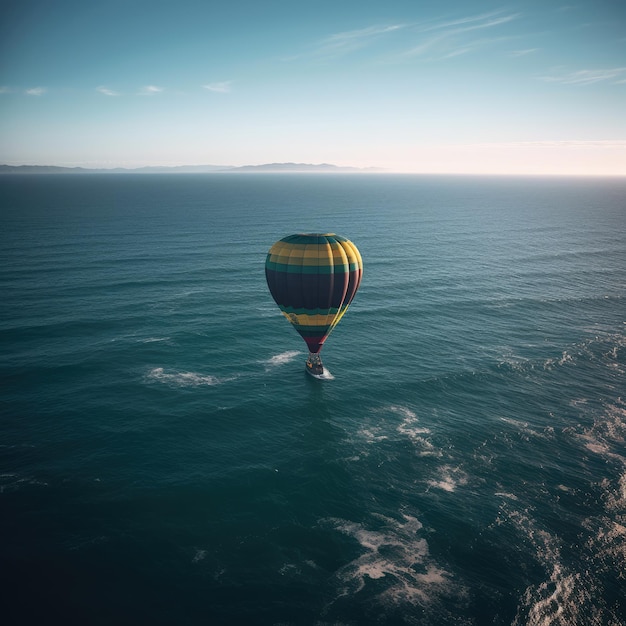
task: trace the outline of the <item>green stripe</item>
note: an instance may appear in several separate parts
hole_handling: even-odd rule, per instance
[[[286,314],[309,315],[334,315],[341,311],[340,309],[334,308],[321,308],[313,309],[297,308],[297,309],[290,306],[279,305],[280,310]]]
[[[328,234],[314,234],[303,234],[293,235],[283,238],[280,241],[292,244],[323,244],[335,242],[335,241],[340,242],[346,241],[346,239],[342,237],[330,233]]]
[[[312,266],[296,264],[284,264],[272,262],[268,259],[266,262],[266,268],[273,271],[285,273],[304,274],[333,274],[346,273],[352,271],[356,271],[360,268],[358,263],[330,265],[312,265]]]
[[[314,265],[310,266],[297,264],[283,264],[268,262],[266,265],[267,269],[275,271],[279,273],[300,274],[309,274],[313,275],[322,274],[334,274],[345,273],[348,271],[346,265],[334,266]]]
[[[301,334],[308,337],[322,337],[326,335],[332,327],[330,325],[320,326],[304,326],[293,324],[294,328]]]

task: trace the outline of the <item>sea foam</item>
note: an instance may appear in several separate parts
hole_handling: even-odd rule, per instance
[[[148,378],[175,387],[189,387],[212,386],[218,385],[231,379],[221,379],[211,375],[182,371],[167,371],[159,367],[151,370],[148,374]]]
[[[385,580],[378,598],[380,603],[394,606],[411,605],[426,607],[444,596],[457,595],[459,591],[450,574],[432,559],[426,539],[419,536],[423,524],[414,516],[403,514],[401,519],[395,519],[385,516],[375,515],[369,527],[364,524],[342,519],[325,520],[339,531],[354,538],[363,550],[363,554],[342,567],[337,573],[339,584],[337,598],[357,595],[364,591],[370,580]]]
[[[290,351],[286,351],[273,356],[269,359],[263,362],[265,365],[267,370],[283,365],[292,361],[298,356],[303,353],[299,351],[294,350]]]

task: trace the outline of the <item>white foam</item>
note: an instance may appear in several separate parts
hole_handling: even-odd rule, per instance
[[[598,591],[598,585],[595,572],[598,568],[598,547],[596,539],[590,540],[586,546],[577,546],[580,557],[588,563],[575,572],[562,563],[561,552],[562,547],[560,539],[543,529],[530,517],[528,509],[522,511],[510,510],[508,503],[504,503],[502,509],[505,520],[512,524],[529,542],[537,562],[545,568],[546,578],[538,584],[527,587],[520,600],[512,626],[571,626],[575,624],[601,624],[618,623],[611,607],[607,607]]]
[[[554,434],[554,429],[551,427],[544,428],[542,432],[536,430],[531,427],[528,422],[525,422],[511,418],[501,417],[500,420],[515,427],[522,436],[528,441],[530,437],[543,438],[551,438]]]
[[[435,453],[434,446],[422,435],[428,435],[432,432],[428,428],[416,426],[418,419],[417,414],[405,406],[391,405],[388,410],[399,415],[403,418],[401,422],[396,429],[398,433],[409,438],[413,443],[422,448],[420,455],[423,456]]]
[[[583,521],[582,526],[586,529],[589,539],[578,549],[585,568],[572,580],[575,587],[573,594],[579,596],[578,603],[586,612],[593,611],[591,617],[585,614],[585,620],[576,621],[575,609],[565,605],[563,612],[565,616],[569,610],[570,621],[535,621],[539,625],[556,623],[557,625],[575,623],[604,624],[623,623],[615,614],[614,608],[605,604],[599,591],[603,585],[596,572],[608,571],[626,572],[626,527],[624,523],[626,508],[626,455],[624,451],[626,440],[626,408],[622,399],[618,397],[613,404],[607,405],[595,417],[593,425],[578,433],[576,428],[565,429],[583,444],[584,449],[602,458],[612,473],[593,484],[603,492],[596,512]],[[572,406],[584,411],[586,415],[594,411],[584,399],[572,402]],[[538,601],[537,609],[546,609]]]
[[[299,351],[287,351],[273,356],[269,359],[263,362],[265,363],[267,370],[268,369],[283,365],[292,361],[299,355],[303,353]]]
[[[159,367],[151,370],[148,374],[148,378],[160,382],[176,387],[189,387],[214,386],[233,379],[221,379],[211,375],[202,374],[194,372],[176,371],[167,371]]]
[[[613,404],[605,407],[605,412],[595,420],[594,426],[576,436],[584,442],[585,447],[591,452],[626,465],[626,456],[621,453],[626,444],[626,408],[621,405],[621,399],[617,399],[620,404]]]
[[[514,494],[503,492],[496,492],[494,495],[498,497],[501,497],[517,501],[518,497]]]
[[[404,419],[397,427],[397,432],[406,437],[419,449],[418,456],[440,456],[440,451],[437,451],[434,446],[424,435],[428,435],[432,432],[427,428],[416,426],[418,420],[414,413],[408,411],[405,415]]]
[[[382,429],[378,427],[365,427],[358,430],[358,434],[367,441],[366,442],[371,444],[382,441],[388,439],[388,435],[381,434]]]
[[[337,530],[356,539],[365,552],[361,556],[342,567],[337,573],[340,584],[338,597],[357,594],[367,585],[368,580],[376,580],[385,579],[385,588],[379,596],[380,601],[390,602],[395,605],[405,603],[424,606],[441,595],[449,595],[453,588],[451,575],[432,561],[426,539],[417,536],[423,525],[418,519],[409,515],[402,515],[402,521],[377,515],[383,524],[376,529],[370,529],[359,523],[338,519],[329,520]]]
[[[171,337],[149,337],[139,340],[143,343],[152,343],[169,341]]]
[[[9,473],[0,474],[0,494],[7,492],[11,492],[19,490],[23,486],[27,485],[38,486],[48,486],[48,483],[31,477],[22,477],[17,474]]]
[[[203,549],[197,549],[194,556],[192,560],[193,563],[196,563],[202,560],[206,557],[207,551]]]
[[[608,511],[620,514],[618,519],[624,520],[623,512],[626,512],[626,472],[619,477],[616,487],[613,487],[609,484],[603,485],[607,488],[605,502],[606,500],[606,507]]]
[[[403,416],[403,421],[398,425],[397,430],[399,433],[406,436],[414,442],[418,442],[422,444],[426,443],[422,435],[426,434],[430,434],[431,431],[427,428],[415,426],[418,421],[417,415],[410,410],[404,407],[391,406],[390,410]],[[433,447],[429,444],[430,447]]]
[[[417,420],[417,415],[413,411],[406,407],[396,405],[392,405],[388,407],[387,406],[387,410],[401,415],[407,420],[413,421]]]
[[[323,374],[319,377],[319,379],[324,380],[334,380],[335,378],[329,370],[325,367],[324,368]]]
[[[574,592],[576,576],[564,570],[560,562],[560,547],[558,539],[536,525],[526,512],[510,511],[504,506],[503,513],[508,513],[508,521],[531,542],[537,560],[551,573],[548,579],[537,585],[527,587],[518,606],[517,614],[512,626],[570,626],[578,621],[566,621],[572,618],[572,610],[578,613],[577,599]]]
[[[282,576],[289,575],[297,575],[301,574],[300,568],[296,565],[292,563],[285,563],[280,567],[279,572]]]
[[[442,466],[439,470],[440,475],[438,480],[429,480],[427,484],[432,487],[449,492],[454,492],[458,487],[467,484],[468,480],[467,474],[460,469],[449,466]]]
[[[560,358],[550,358],[545,361],[544,365],[544,369],[550,369],[556,365],[562,366],[568,363],[572,363],[574,361],[574,357],[569,353],[564,350]]]
[[[417,450],[416,453],[420,456],[441,456],[441,452],[436,449],[426,436],[431,434],[431,429],[416,425],[419,421],[415,412],[407,407],[399,405],[390,405],[380,408],[378,408],[373,411],[377,416],[386,413],[392,413],[401,417],[400,423],[395,426],[395,432],[404,437],[408,438]],[[381,442],[388,439],[397,439],[389,428],[386,420],[376,417],[376,425],[366,426],[362,427],[357,433],[370,444]]]
[[[529,587],[524,594],[524,599],[528,609],[522,622],[517,619],[523,613],[519,611],[512,626],[555,626],[571,626],[575,624],[582,624],[580,612],[581,607],[589,597],[589,593],[580,583],[580,574],[570,574],[564,575],[559,564],[555,564],[548,581],[543,582],[537,587]],[[600,622],[585,622],[589,623],[602,623]]]
[[[586,448],[591,451],[598,454],[605,454],[605,455],[609,453],[609,447],[605,444],[593,441],[590,441],[585,444]]]

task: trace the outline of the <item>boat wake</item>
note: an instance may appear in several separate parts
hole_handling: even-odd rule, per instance
[[[324,368],[324,370],[322,374],[317,375],[309,374],[314,378],[315,378],[319,380],[334,380],[335,378],[332,374],[328,369]]]
[[[294,360],[298,356],[303,353],[299,351],[294,350],[290,351],[287,351],[273,356],[269,359],[262,362],[265,364],[266,372],[276,367],[281,366]]]
[[[173,387],[191,387],[214,386],[227,382],[233,378],[219,378],[214,376],[195,372],[179,371],[167,371],[163,368],[153,368],[147,375],[148,379],[163,383]]]

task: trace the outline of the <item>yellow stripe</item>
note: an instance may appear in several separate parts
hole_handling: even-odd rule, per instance
[[[287,313],[283,312],[283,314],[291,323],[306,326],[328,326],[335,325],[339,313],[334,313],[326,315],[322,315],[318,314],[314,315]]]
[[[270,262],[282,264],[298,264],[310,266],[315,265],[321,265],[325,266],[341,264],[346,264],[360,260],[360,256],[354,245],[345,246],[345,241],[343,246],[338,242],[327,245],[309,244],[299,246],[277,242],[270,250]]]
[[[329,249],[333,251],[335,255],[340,255],[344,245],[340,242],[334,242],[319,244],[295,244],[278,241],[270,249],[270,254],[290,253],[299,256],[308,251],[315,251],[318,253],[328,254]]]
[[[354,244],[350,241],[344,241],[343,244],[349,263],[357,263],[359,268],[362,269],[363,265],[361,256],[358,250]]]

